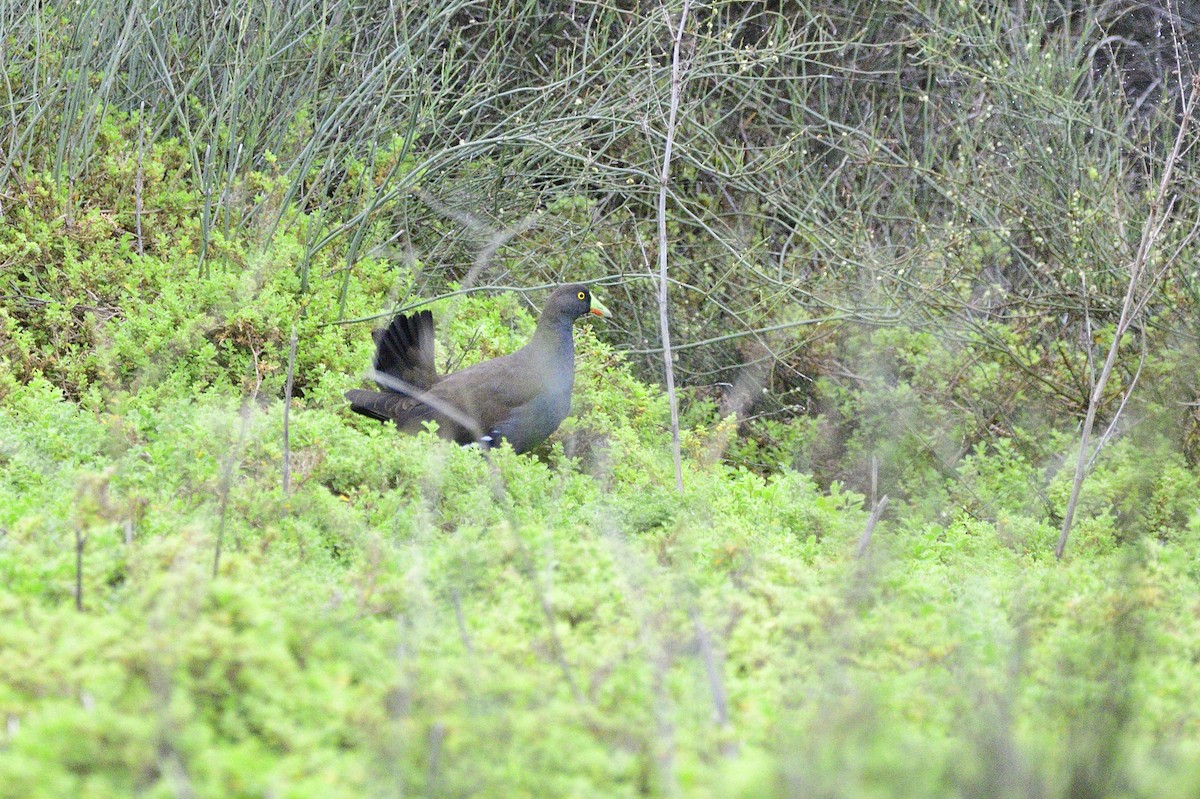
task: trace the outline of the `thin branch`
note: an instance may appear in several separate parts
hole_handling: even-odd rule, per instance
[[[856,549],[856,558],[861,558],[866,552],[871,540],[874,529],[881,517],[889,501],[889,496],[883,495],[873,509],[863,533],[859,540]]]
[[[672,65],[669,108],[658,197],[658,255],[659,275],[658,296],[659,318],[666,387],[669,401],[672,437],[672,449],[677,489],[683,491],[678,404],[674,378],[668,314],[668,274],[667,199],[672,154],[677,127],[677,118],[682,90],[683,72],[680,51],[689,9],[689,0],[684,0],[677,25],[672,36]],[[663,10],[670,27],[669,12],[664,4]]]
[[[722,680],[721,669],[711,636],[705,627],[696,608],[693,607],[689,610],[695,633],[699,653],[704,664],[714,708],[715,721],[723,733],[728,730],[729,725],[728,696]],[[736,754],[736,745],[723,734],[722,754],[728,758]]]
[[[1089,443],[1098,409],[1103,399],[1106,386],[1114,367],[1122,338],[1137,316],[1142,303],[1139,297],[1139,289],[1146,266],[1166,222],[1172,206],[1168,194],[1176,165],[1183,150],[1197,101],[1200,96],[1200,76],[1194,76],[1173,146],[1164,163],[1162,174],[1157,191],[1150,205],[1135,258],[1130,267],[1130,273],[1121,311],[1103,367],[1090,395],[1087,412],[1082,431],[1072,489],[1064,516],[1063,525],[1055,550],[1055,557],[1061,560],[1069,537],[1083,482],[1089,463]]]
[[[214,550],[212,576],[215,580],[219,574],[219,565],[222,552],[226,525],[229,496],[231,492],[234,473],[250,423],[251,409],[249,402],[243,402],[239,413],[240,424],[236,443],[231,447],[224,460],[219,488],[219,517],[217,535]]]
[[[298,338],[295,326],[293,326],[291,334],[283,416],[283,448],[282,485],[283,493],[285,497],[290,493],[291,472],[289,423],[294,384],[294,372]]]
[[[77,611],[83,612],[83,582],[82,577],[84,552],[88,536],[83,531],[81,526],[77,524],[75,527],[75,607]]]
[[[139,136],[137,158],[137,165],[135,179],[135,231],[137,252],[139,256],[144,255],[144,241],[142,220],[143,214],[144,165],[143,161],[145,150],[145,104],[143,100],[140,109],[138,119],[138,132]]]
[[[673,347],[674,351],[679,351],[701,347],[750,336],[758,336],[764,333],[789,329],[799,327],[839,321],[853,320],[860,321],[859,317],[846,314],[839,314],[829,316],[817,317],[764,326],[679,345]],[[622,354],[631,355],[658,354],[662,348],[652,349],[621,349]],[[881,318],[870,320],[872,323],[883,324],[887,321],[895,321]]]
[[[1144,330],[1141,336],[1141,353],[1137,367],[1124,392],[1119,406],[1105,430],[1098,440],[1095,450],[1087,464],[1086,471],[1090,473],[1101,451],[1115,433],[1118,423],[1131,396],[1139,380],[1148,355]]]

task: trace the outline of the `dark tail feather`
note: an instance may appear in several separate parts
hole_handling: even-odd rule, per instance
[[[353,389],[345,392],[344,396],[351,402],[351,410],[382,422],[393,421],[402,428],[432,418],[432,410],[420,402],[398,392],[379,392],[368,390]]]
[[[351,410],[382,422],[389,421],[389,417],[380,410],[376,409],[378,402],[378,393],[355,389],[344,392],[344,396],[351,402]]]
[[[432,314],[428,311],[422,311],[410,316],[396,316],[387,328],[375,331],[376,352],[374,366],[377,372],[399,380],[420,390],[427,390],[439,379],[434,364],[434,332]],[[376,382],[384,392],[397,392],[398,388],[383,381]]]

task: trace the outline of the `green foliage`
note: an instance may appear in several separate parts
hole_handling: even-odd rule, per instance
[[[168,400],[161,391],[129,394],[115,414],[84,411],[42,380],[15,389],[4,399],[0,469],[1,675],[0,796],[169,794],[182,778],[196,795],[358,795],[379,791],[551,795],[659,795],[678,789],[697,795],[786,795],[799,784],[844,795],[948,795],[991,779],[1060,779],[1116,740],[1133,795],[1157,795],[1160,784],[1195,787],[1179,768],[1197,747],[1189,652],[1199,634],[1187,609],[1199,578],[1177,527],[1129,548],[1083,544],[1065,565],[1011,531],[1038,518],[1020,490],[1031,468],[1009,445],[975,450],[962,469],[969,494],[995,521],[962,513],[940,525],[900,520],[879,525],[865,561],[851,557],[866,519],[862,497],[787,470],[767,478],[714,461],[688,461],[685,494],[676,494],[664,440],[662,397],[632,380],[618,358],[581,330],[578,416],[542,459],[498,450],[489,458],[427,436],[406,437],[319,406],[296,408],[292,420],[293,493],[279,491],[279,402],[259,408],[214,392]],[[472,298],[461,302],[443,333],[451,343],[501,333],[512,308]],[[1183,468],[1167,468],[1148,490],[1166,509],[1194,502],[1195,482]],[[1135,471],[1118,446],[1096,471],[1096,496],[1116,497]],[[1126,696],[1132,721],[1097,739],[1087,725],[1116,696]],[[74,533],[84,532],[82,614],[73,609]],[[1134,649],[1112,649],[1113,620],[1128,617]],[[589,454],[568,458],[559,448],[588,430]],[[210,577],[216,533],[224,528],[221,576]],[[999,776],[985,767],[998,747],[1007,753]],[[1103,526],[1112,515],[1089,506],[1084,519]]]

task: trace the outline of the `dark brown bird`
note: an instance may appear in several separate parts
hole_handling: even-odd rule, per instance
[[[426,421],[437,421],[439,436],[463,444],[477,443],[487,448],[505,440],[519,453],[533,449],[555,431],[569,412],[574,378],[573,321],[587,313],[610,318],[611,312],[582,284],[560,285],[549,297],[530,342],[514,353],[474,365],[449,375],[438,375],[434,363],[433,319],[429,311],[395,318],[385,330],[376,331],[375,380],[380,390],[352,390],[345,392],[353,411],[384,421],[392,421],[404,432],[418,432]]]

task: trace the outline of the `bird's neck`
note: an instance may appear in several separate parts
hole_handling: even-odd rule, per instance
[[[538,353],[542,362],[548,364],[556,364],[556,371],[561,370],[567,375],[573,375],[573,357],[574,353],[572,325],[570,321],[556,320],[540,320],[533,336],[528,346]],[[562,370],[563,363],[568,366],[567,370]]]

